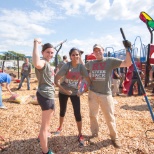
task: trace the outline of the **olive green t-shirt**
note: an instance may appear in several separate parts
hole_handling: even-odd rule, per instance
[[[38,92],[44,97],[50,99],[54,99],[55,90],[54,85],[54,71],[51,67],[49,61],[48,63],[46,60],[45,65],[42,69],[39,69],[35,68],[36,78],[37,76],[38,82]]]
[[[23,63],[22,67],[23,71],[22,74],[28,76],[29,75],[31,71],[31,67],[32,67],[30,63],[29,62],[27,63]]]
[[[94,92],[107,95],[111,95],[112,94],[111,89],[111,80],[112,70],[115,68],[119,67],[122,61],[122,60],[110,57],[104,57],[103,60],[96,60],[90,61],[85,64],[86,68],[90,71],[90,77],[91,81],[90,90]]]
[[[77,67],[74,68],[71,64],[71,62],[67,62],[69,63],[64,64],[57,74],[58,75],[62,77],[64,77],[64,81],[61,84],[61,86],[67,90],[71,90],[72,91],[72,95],[77,95],[78,89],[78,85],[82,77],[88,77],[88,73],[86,69],[82,64],[78,64]],[[64,93],[62,93],[64,92],[60,90],[60,93],[66,94]]]

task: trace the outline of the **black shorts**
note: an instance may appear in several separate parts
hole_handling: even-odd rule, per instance
[[[54,110],[55,108],[55,103],[54,99],[50,99],[46,98],[39,94],[41,93],[37,92],[36,94],[37,98],[37,100],[39,104],[41,107],[42,111],[51,109]]]

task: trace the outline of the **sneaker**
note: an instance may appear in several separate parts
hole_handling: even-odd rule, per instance
[[[54,135],[60,135],[60,134],[62,130],[63,129],[58,128],[56,132],[55,131]]]
[[[80,147],[84,146],[84,137],[81,135],[78,136],[79,145]]]
[[[117,138],[116,140],[112,140],[112,143],[115,148],[120,148],[121,146],[121,144],[119,140]]]
[[[53,154],[55,153],[51,150],[49,150],[47,154]]]
[[[49,150],[46,154],[54,154],[52,150]],[[41,154],[45,154],[45,153],[42,152]]]
[[[0,105],[0,109],[7,109],[7,107],[3,105],[1,107]]]

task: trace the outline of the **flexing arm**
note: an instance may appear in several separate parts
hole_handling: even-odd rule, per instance
[[[34,44],[33,51],[32,60],[34,67],[36,67],[38,69],[42,69],[44,67],[45,63],[45,61],[44,60],[40,60],[40,57],[38,49],[38,44],[42,44],[41,43],[40,39],[34,39]]]

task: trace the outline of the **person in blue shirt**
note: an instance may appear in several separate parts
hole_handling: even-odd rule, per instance
[[[3,87],[5,82],[6,84],[6,89],[11,93],[9,94],[14,95],[14,93],[10,90],[10,86],[9,86],[11,82],[11,80],[14,80],[16,76],[15,74],[11,73],[10,74],[4,73],[0,73],[0,109],[8,109],[3,105],[2,100],[2,85]]]

